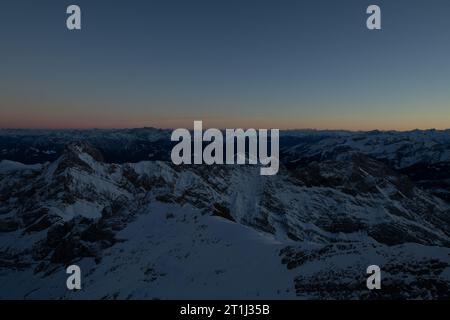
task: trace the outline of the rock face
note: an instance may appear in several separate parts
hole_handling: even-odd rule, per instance
[[[434,249],[426,250],[422,247],[411,243],[402,245],[386,247],[374,243],[370,244],[352,243],[335,243],[314,248],[296,247],[287,247],[279,252],[283,262],[288,269],[293,269],[298,275],[294,278],[297,296],[312,299],[448,299],[450,295],[450,285],[446,274],[450,265],[450,260],[443,255],[440,259],[435,256]],[[375,262],[382,265],[382,290],[367,290],[366,281],[367,275],[359,272]]]
[[[85,140],[68,143],[55,160],[39,165],[26,165],[10,161],[0,161],[0,298],[233,298],[380,299],[402,298],[421,299],[449,298],[450,276],[450,206],[445,192],[435,189],[437,178],[417,171],[434,165],[445,169],[448,141],[435,132],[402,134],[372,132],[363,134],[331,133],[319,135],[292,131],[284,140],[282,164],[279,174],[273,177],[260,176],[258,167],[250,166],[176,166],[164,161],[145,161],[117,164],[107,163],[102,153]],[[82,292],[72,293],[65,288],[65,267],[75,263],[81,265],[85,279]],[[381,291],[371,291],[366,288],[367,266],[379,265],[383,273]],[[152,149],[159,149],[157,139]],[[442,178],[450,174],[443,169]]]

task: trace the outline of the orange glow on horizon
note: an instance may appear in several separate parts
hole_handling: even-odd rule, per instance
[[[116,129],[151,127],[164,129],[183,128],[192,129],[194,120],[202,120],[205,129],[210,128],[275,128],[283,130],[298,129],[337,130],[362,131],[380,130],[387,131],[391,130],[400,131],[407,131],[417,129],[434,129],[441,130],[450,128],[450,119],[406,119],[357,119],[334,119],[330,118],[324,119],[317,118],[313,119],[289,119],[275,118],[271,119],[243,117],[239,118],[209,117],[145,117],[137,118],[131,117],[118,120],[113,117],[88,116],[70,117],[54,117],[37,116],[24,118],[12,117],[0,117],[0,129]]]

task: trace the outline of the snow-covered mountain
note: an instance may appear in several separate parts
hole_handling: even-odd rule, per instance
[[[0,298],[157,298],[207,298],[335,299],[418,298],[450,298],[450,204],[447,193],[450,133],[446,131],[412,132],[408,133],[382,132],[358,133],[293,131],[282,134],[282,165],[278,176],[259,176],[259,169],[253,166],[175,166],[161,158],[128,163],[107,159],[102,150],[114,148],[105,142],[100,149],[90,138],[71,143],[69,137],[62,139],[66,144],[54,160],[39,164],[24,164],[8,160],[0,161]],[[67,291],[65,266],[78,263],[83,273],[83,290],[74,292]],[[369,291],[366,286],[366,268],[374,263],[382,268],[382,291]],[[152,131],[152,140],[147,136],[154,151],[163,155],[168,146],[163,137],[167,132],[154,129],[142,129]],[[441,168],[438,175],[430,176],[422,170],[431,166]],[[108,141],[109,133],[99,134],[98,141]],[[130,146],[138,145],[137,141],[128,136]],[[116,141],[116,148],[122,150],[123,146]]]
[[[361,132],[349,132],[341,131],[337,132],[317,131],[290,131],[284,132],[284,140],[282,144],[283,160],[290,167],[300,166],[315,161],[321,161],[339,158],[341,154],[354,153],[360,153],[383,162],[393,169],[407,176],[421,187],[450,202],[450,130],[441,131],[437,130],[416,130],[408,132],[383,131]]]
[[[171,146],[170,137],[172,131],[152,128],[140,128],[138,129],[116,129],[66,130],[36,130],[14,129],[0,129],[0,160],[5,159],[28,164],[43,163],[56,160],[64,151],[67,144],[73,141],[85,141],[101,151],[106,161],[112,163],[135,162],[143,160],[169,160],[170,153],[167,152]]]

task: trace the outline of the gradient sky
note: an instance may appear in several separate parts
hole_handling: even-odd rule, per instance
[[[0,128],[53,128],[192,127],[192,120],[203,120],[207,127],[305,128],[366,130],[381,129],[450,128],[450,0],[273,0],[269,1],[257,0],[126,0],[53,0],[1,0],[0,10]],[[74,32],[66,30],[66,6],[77,3],[82,9],[82,30]],[[366,7],[375,3],[382,8],[382,31],[366,30]]]

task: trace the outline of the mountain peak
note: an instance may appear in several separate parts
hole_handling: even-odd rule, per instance
[[[51,174],[49,175],[64,173],[66,169],[77,168],[78,170],[85,171],[89,173],[93,173],[98,165],[96,163],[98,162],[103,163],[103,157],[100,151],[91,146],[90,144],[84,141],[73,141],[66,145],[62,154],[57,160],[50,165],[48,171],[47,175]]]
[[[84,153],[84,154],[88,154],[90,156],[95,160],[99,162],[103,162],[104,160],[103,156],[99,150],[95,148],[87,142],[85,141],[73,141],[66,145],[63,155],[68,155],[68,154],[77,156]]]

